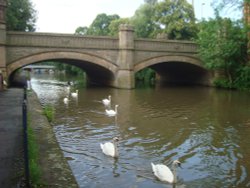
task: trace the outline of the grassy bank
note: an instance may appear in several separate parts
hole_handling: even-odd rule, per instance
[[[28,130],[30,157],[30,176],[32,187],[66,187],[77,188],[78,186],[76,181],[69,166],[57,141],[54,133],[53,128],[49,122],[53,120],[54,116],[54,109],[52,105],[52,107],[42,108],[37,96],[34,92],[30,92],[27,96],[28,100],[28,107],[29,121]]]
[[[33,130],[30,125],[30,115],[28,115],[28,130],[27,128],[28,134],[28,140],[29,164],[30,178],[30,182],[32,187],[38,187],[40,184],[41,186],[41,168],[40,168],[38,160],[39,158],[38,149],[39,151],[38,145],[35,138]]]

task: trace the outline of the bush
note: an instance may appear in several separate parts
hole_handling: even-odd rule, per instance
[[[234,83],[235,87],[239,89],[250,90],[250,67],[248,66],[243,66],[245,67],[240,67],[242,68],[238,69],[237,74],[238,75]]]
[[[231,85],[228,80],[224,79],[217,79],[213,81],[213,85],[219,88],[232,88]]]

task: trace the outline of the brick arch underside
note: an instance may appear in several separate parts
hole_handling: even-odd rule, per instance
[[[149,59],[142,62],[141,62],[135,66],[135,72],[136,72],[148,67],[151,68],[156,71],[157,75],[156,79],[161,83],[168,83],[187,84],[191,84],[210,85],[211,73],[206,69],[202,66],[200,60],[196,58],[188,56],[174,55],[169,55],[167,56],[163,56]]]
[[[37,63],[45,61],[53,61],[60,62],[73,65],[82,68],[86,73],[88,77],[88,81],[92,82],[93,83],[97,83],[107,85],[113,85],[114,75],[117,70],[117,66],[111,62],[105,59],[95,55],[83,53],[69,52],[45,52],[47,53],[42,53],[36,54],[26,57],[23,58],[11,63],[11,64],[7,66],[8,75],[10,76],[14,71],[22,67],[30,64]]]

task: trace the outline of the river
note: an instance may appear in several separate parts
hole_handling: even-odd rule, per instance
[[[53,75],[32,75],[32,86],[43,105],[49,104],[55,107],[55,118],[52,124],[57,139],[78,183],[80,188],[87,187],[117,187],[121,188],[138,187],[147,188],[174,187],[170,184],[159,181],[152,173],[151,163],[163,163],[171,167],[171,163],[177,159],[182,163],[182,167],[177,169],[178,182],[175,187],[205,188],[250,187],[250,97],[248,92],[223,90],[206,87],[197,87],[193,86],[185,87],[176,86],[133,89],[135,90],[126,90],[110,88],[90,87],[71,88],[72,90],[79,89],[78,99],[69,96],[69,103],[64,105],[63,98],[68,95],[66,84],[67,80],[60,80]],[[121,139],[118,144],[119,156],[117,160],[103,154],[100,147],[100,143],[111,141],[116,135]],[[118,116],[110,117],[105,114],[105,107],[100,101],[108,95],[112,95],[112,108],[118,103]]]

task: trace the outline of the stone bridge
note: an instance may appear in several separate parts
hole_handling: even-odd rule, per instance
[[[145,68],[149,67],[155,70],[157,75],[157,79],[161,82],[188,83],[194,84],[211,85],[212,74],[204,68],[200,60],[197,56],[197,45],[190,41],[182,41],[158,39],[138,39],[134,37],[134,32],[132,27],[128,25],[121,25],[118,37],[83,36],[66,34],[27,32],[18,32],[6,31],[5,23],[0,13],[0,69],[6,80],[20,68],[30,64],[47,61],[52,61],[65,63],[74,65],[83,69],[86,73],[89,81],[118,88],[131,89],[135,87],[135,73]]]

